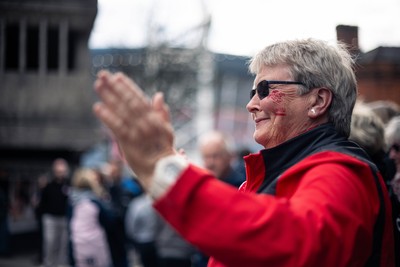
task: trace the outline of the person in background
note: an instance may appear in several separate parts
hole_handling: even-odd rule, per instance
[[[85,168],[79,168],[74,173],[72,180],[72,187],[70,191],[70,196],[68,217],[70,238],[70,265],[76,267],[108,267],[113,266],[110,248],[113,244],[109,244],[107,234],[112,235],[113,229],[113,222],[116,218],[114,212],[105,204],[103,198],[105,189],[101,186],[99,173],[91,169]]]
[[[394,161],[396,168],[395,173],[391,182],[395,193],[400,201],[400,116],[396,116],[391,119],[388,123],[385,129],[385,141],[388,149],[389,157]]]
[[[400,114],[390,119],[388,123],[385,128],[385,140],[388,150],[389,158],[393,160],[395,165],[395,172],[390,182],[392,189],[391,195],[392,201],[392,208],[393,218],[395,226],[394,228],[395,232],[396,250],[395,254],[396,258],[396,266],[400,266]]]
[[[134,246],[140,257],[143,267],[192,267],[192,258],[197,251],[192,245],[187,242],[153,209],[151,196],[145,193],[140,196],[132,200],[130,204],[127,212],[125,221],[127,237],[133,242]]]
[[[116,216],[116,219],[114,223],[114,228],[113,235],[109,236],[109,242],[113,244],[111,248],[112,255],[114,263],[114,267],[128,267],[127,243],[124,223],[126,210],[132,197],[129,191],[122,186],[123,174],[123,162],[118,159],[112,159],[104,165],[101,171],[104,178],[106,189],[110,198],[110,204]]]
[[[349,139],[355,142],[363,148],[378,168],[387,185],[389,184],[394,174],[394,162],[388,156],[386,152],[385,140],[384,136],[385,132],[385,128],[384,124],[378,115],[365,103],[361,101],[357,101],[352,115],[351,128]]]
[[[68,261],[67,252],[68,237],[67,224],[67,218],[66,218],[68,198],[70,168],[66,160],[62,158],[58,158],[53,161],[52,170],[50,177],[50,181],[45,185],[41,194],[38,206],[38,216],[42,218],[43,246],[43,263],[45,267],[66,266]]]
[[[193,246],[189,243],[169,224],[156,212],[157,218],[157,222],[156,245],[158,254],[159,262],[159,267],[192,267],[192,258],[197,251]],[[150,208],[154,208],[151,205]]]
[[[247,147],[242,147],[235,153],[237,154],[236,159],[234,162],[233,167],[245,180],[246,175],[246,171],[245,166],[244,157],[247,156],[253,152]]]
[[[95,83],[95,89],[101,100],[93,106],[96,116],[112,130],[130,166],[154,201],[153,206],[184,238],[210,256],[208,267],[314,266],[335,267],[394,266],[394,244],[389,197],[383,180],[375,165],[368,160],[368,155],[353,142],[348,141],[352,111],[357,97],[357,88],[353,59],[343,45],[312,39],[283,41],[267,46],[252,58],[249,67],[255,77],[247,108],[252,117],[255,127],[253,137],[264,149],[245,158],[247,175],[245,184],[239,190],[217,180],[209,171],[197,166],[178,153],[174,146],[174,133],[166,104],[161,93],[156,93],[151,101],[134,82],[121,73],[112,74],[101,70]]]
[[[142,193],[142,189],[138,183],[136,183],[133,176],[128,177],[124,176],[124,163],[122,160],[114,159],[107,162],[102,168],[102,173],[105,179],[105,184],[106,188],[109,193],[111,200],[111,202],[114,208],[120,216],[120,217],[124,219],[126,210],[132,198],[136,197]]]
[[[232,167],[232,163],[235,155],[233,145],[231,145],[230,138],[222,132],[216,131],[212,131],[201,136],[199,143],[199,150],[203,161],[204,167],[212,172],[214,176],[220,180],[229,184],[237,188],[245,181],[245,176],[243,176],[239,173]]]
[[[37,222],[39,238],[38,236],[38,252],[37,261],[40,266],[43,262],[43,226],[42,215],[40,209],[39,202],[40,204],[41,195],[43,190],[49,181],[48,182],[49,177],[45,174],[42,174],[38,176],[37,181],[37,188],[34,193],[32,197],[32,206],[34,207],[35,217],[36,222]]]
[[[370,102],[364,104],[366,105],[372,109],[372,111],[380,117],[384,125],[386,126],[389,121],[394,117],[400,115],[400,106],[396,103],[390,100],[378,100]]]
[[[5,190],[3,190],[3,188],[0,183],[0,257],[7,257],[11,255],[10,238],[10,234],[8,222],[8,214],[9,208],[8,197]]]
[[[148,194],[144,193],[143,194],[131,200],[130,204],[129,204],[125,218],[125,230],[128,241],[131,243],[134,250],[139,255],[139,259],[143,267],[159,267],[159,258],[156,243],[158,216],[152,206],[152,202],[151,198]]]

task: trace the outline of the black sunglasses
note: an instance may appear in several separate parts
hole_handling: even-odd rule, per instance
[[[392,149],[396,151],[397,152],[399,152],[400,150],[400,145],[395,143],[396,144],[394,144],[390,147],[390,151]]]
[[[256,93],[256,91],[260,99],[261,100],[268,96],[269,95],[270,85],[273,84],[296,84],[305,86],[302,82],[292,81],[286,81],[268,80],[264,80],[260,82],[259,82],[256,88],[252,89],[250,92],[250,99],[252,99]]]

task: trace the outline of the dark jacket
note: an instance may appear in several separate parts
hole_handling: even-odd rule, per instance
[[[66,183],[62,182],[57,182],[56,180],[52,180],[51,182],[44,187],[41,196],[39,204],[38,209],[39,214],[49,214],[55,216],[66,216],[67,209],[68,195],[68,187]]]

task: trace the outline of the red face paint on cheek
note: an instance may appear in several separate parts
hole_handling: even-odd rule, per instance
[[[281,104],[283,101],[286,94],[279,90],[272,90],[268,97],[269,98],[276,104]],[[276,108],[275,108],[274,112],[276,116],[286,116],[286,109],[283,107],[278,107]]]
[[[275,112],[274,112],[276,116],[286,116],[286,109],[282,107],[278,107],[280,108],[276,108]]]
[[[269,95],[268,98],[269,98],[275,103],[281,103],[283,100],[283,98],[286,94],[278,90],[272,90]]]

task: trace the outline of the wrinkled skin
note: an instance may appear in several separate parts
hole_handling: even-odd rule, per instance
[[[298,85],[271,85],[271,89],[269,95],[261,100],[256,93],[246,106],[248,111],[250,112],[255,123],[255,130],[253,136],[255,141],[266,148],[272,148],[320,124],[328,121],[327,114],[327,108],[331,101],[331,92],[324,88],[317,88],[312,90],[308,93],[303,95],[298,95]],[[294,81],[287,70],[286,66],[277,66],[263,67],[256,76],[254,82],[254,89],[261,80],[269,80]]]

